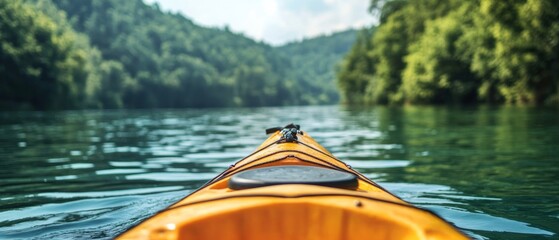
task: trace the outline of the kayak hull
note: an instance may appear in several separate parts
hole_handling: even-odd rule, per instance
[[[431,212],[415,207],[395,196],[333,156],[306,134],[301,134],[296,142],[282,142],[281,132],[276,132],[252,154],[241,160],[193,193],[120,235],[118,239],[266,239],[315,239],[319,240],[344,239],[469,239],[453,226]],[[229,188],[228,181],[237,173],[252,169],[288,165],[322,167],[355,174],[358,178],[356,186],[350,189],[301,184],[284,184],[239,190]]]

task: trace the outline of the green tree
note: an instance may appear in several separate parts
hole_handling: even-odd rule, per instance
[[[405,57],[406,63],[406,67],[403,73],[402,78],[401,93],[406,102],[411,103],[469,103],[477,100],[477,90],[479,86],[479,81],[476,77],[470,70],[470,59],[465,56],[465,51],[460,43],[460,39],[464,34],[464,30],[465,26],[473,25],[470,12],[476,9],[470,4],[465,4],[460,8],[447,16],[426,22],[426,28],[425,32],[418,41],[414,42],[410,47],[410,53]]]
[[[481,1],[476,27],[488,30],[485,37],[489,39],[490,44],[472,45],[471,49],[477,57],[472,64],[475,73],[488,79],[480,89],[481,96],[490,99],[504,99],[506,103],[529,104],[541,104],[552,99],[557,93],[557,56],[559,37],[559,5],[556,1],[546,0],[529,0],[527,1]]]
[[[99,87],[98,78],[88,73],[93,67],[89,59],[89,55],[96,51],[88,46],[87,39],[73,31],[65,21],[64,16],[55,9],[43,8],[59,15],[52,18],[38,10],[44,5],[41,1],[38,7],[19,0],[0,0],[0,67],[1,85],[3,86],[0,90],[0,103],[3,108],[24,108],[37,109],[76,108],[85,106]]]
[[[96,100],[98,100],[97,104],[100,104],[99,108],[110,108],[114,109],[123,107],[126,94],[130,94],[130,91],[136,87],[136,83],[125,71],[121,63],[114,61],[102,61],[100,64],[99,75],[102,76],[101,89],[97,93]]]
[[[340,69],[337,74],[338,82],[338,86],[341,91],[342,99],[343,103],[356,104],[363,103],[368,85],[370,85],[373,81],[373,77],[372,75],[373,69],[372,61],[369,55],[365,54],[371,49],[371,37],[373,30],[364,29],[359,32],[355,43],[350,51],[343,61]]]

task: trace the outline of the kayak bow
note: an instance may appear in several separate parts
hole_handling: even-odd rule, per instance
[[[189,195],[120,235],[118,239],[262,239],[270,240],[291,239],[314,239],[319,240],[342,239],[429,239],[433,240],[468,239],[464,234],[432,212],[413,206],[394,195],[335,157],[305,133],[299,130],[299,126],[290,124],[284,128],[274,128],[266,131],[273,134],[253,153],[242,159]]]

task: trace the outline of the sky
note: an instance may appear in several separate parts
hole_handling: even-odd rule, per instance
[[[162,10],[181,13],[199,25],[210,27],[223,27],[228,26],[231,31],[243,34],[248,37],[274,45],[280,45],[287,42],[299,40],[324,34],[328,34],[338,31],[372,25],[375,19],[367,12],[369,0],[143,0],[149,4],[158,3]]]

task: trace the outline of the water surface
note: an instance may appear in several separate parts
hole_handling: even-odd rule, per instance
[[[263,129],[295,122],[335,155],[409,202],[436,212],[476,239],[556,239],[559,228],[559,110],[512,107],[445,108],[439,107],[398,107],[352,108],[329,106],[325,107],[289,107],[242,109],[103,111],[0,113],[0,239],[66,238],[71,239],[111,238],[157,211],[171,204],[198,187],[237,160],[253,151],[266,138]]]

